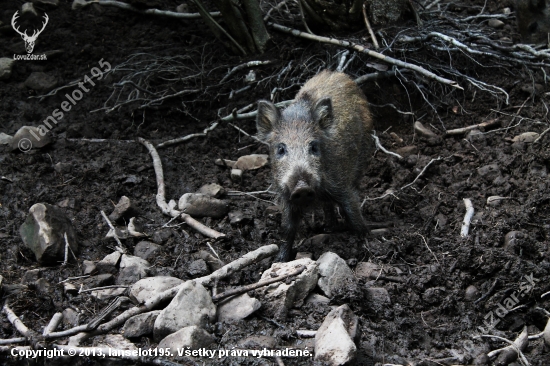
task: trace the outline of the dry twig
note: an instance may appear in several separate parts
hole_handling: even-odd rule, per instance
[[[461,237],[465,238],[466,237],[468,236],[470,225],[471,220],[474,214],[474,208],[472,203],[470,199],[466,198],[463,201],[465,205],[466,209],[466,213],[463,222],[461,229]]]

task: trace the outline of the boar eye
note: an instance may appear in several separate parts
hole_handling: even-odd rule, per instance
[[[281,158],[285,155],[286,155],[287,151],[286,145],[283,143],[281,143],[277,145],[275,150],[276,152],[276,157],[280,159]]]
[[[313,155],[319,155],[320,153],[320,146],[319,141],[312,141],[310,144],[310,153]]]

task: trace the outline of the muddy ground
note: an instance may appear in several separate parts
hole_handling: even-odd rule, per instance
[[[547,318],[537,307],[550,311],[550,296],[540,297],[550,290],[550,185],[550,133],[535,143],[515,142],[511,139],[527,131],[540,133],[548,128],[548,88],[542,68],[502,67],[491,59],[459,57],[454,66],[465,74],[501,88],[509,94],[509,102],[461,81],[463,92],[406,73],[404,79],[386,78],[361,85],[372,105],[377,133],[384,147],[394,152],[406,146],[416,146],[402,161],[379,151],[372,156],[359,191],[366,199],[362,214],[372,229],[387,229],[364,240],[347,231],[332,233],[328,242],[313,246],[306,239],[325,232],[321,212],[307,215],[298,235],[298,251],[312,252],[314,260],[327,251],[333,251],[354,266],[363,260],[398,269],[404,282],[362,281],[356,291],[343,291],[330,302],[334,305],[348,303],[360,320],[357,365],[392,364],[438,365],[472,364],[475,354],[505,346],[498,340],[473,341],[472,337],[490,324],[489,314],[495,314],[500,304],[532,278],[535,284],[523,291],[515,308],[486,332],[514,340],[525,325],[531,334],[543,331]],[[18,233],[31,205],[42,202],[61,205],[77,229],[82,251],[76,264],[45,267],[42,275],[53,285],[46,295],[31,288],[10,296],[11,307],[27,325],[40,332],[55,312],[71,307],[82,311],[81,323],[92,317],[107,304],[86,294],[65,296],[58,282],[81,274],[82,260],[97,261],[114,250],[114,240],[105,237],[108,228],[99,211],[110,213],[121,196],[128,196],[139,208],[138,222],[146,234],[154,234],[169,220],[155,204],[157,188],[151,159],[145,148],[132,140],[139,136],[155,143],[201,131],[222,117],[261,98],[268,99],[274,87],[283,87],[274,101],[291,100],[301,84],[322,68],[336,69],[342,48],[297,39],[271,30],[272,40],[264,56],[236,57],[225,51],[200,20],[178,20],[141,15],[114,8],[91,7],[73,12],[70,2],[62,0],[57,8],[36,4],[36,9],[49,13],[49,24],[36,43],[35,54],[61,49],[44,61],[17,61],[10,79],[0,82],[0,131],[12,135],[23,125],[38,125],[66,100],[64,90],[41,100],[34,97],[48,92],[29,89],[24,83],[31,73],[39,70],[54,77],[58,87],[90,74],[102,58],[114,68],[134,55],[145,64],[177,56],[169,62],[183,78],[172,82],[173,92],[187,88],[200,90],[141,110],[139,102],[130,103],[107,113],[100,108],[113,106],[113,85],[126,75],[124,70],[108,74],[96,83],[49,134],[54,139],[50,146],[24,153],[0,144],[0,272],[4,284],[17,284],[28,269],[41,268]],[[158,150],[163,163],[168,199],[178,199],[183,193],[194,192],[205,183],[218,183],[226,189],[247,192],[267,190],[271,179],[269,167],[245,172],[242,183],[231,182],[229,170],[214,163],[219,158],[235,160],[242,155],[268,152],[266,148],[224,122],[206,136]],[[230,210],[243,212],[245,220],[232,226],[227,218],[200,220],[228,236],[218,240],[208,239],[184,225],[171,228],[161,242],[163,251],[152,261],[157,273],[189,279],[188,265],[208,241],[226,263],[262,245],[281,242],[280,215],[266,209],[274,204],[269,194],[257,199],[246,197],[229,198]],[[263,317],[261,310],[246,321],[218,326],[216,348],[230,348],[249,335],[269,335],[277,338],[279,347],[298,344],[293,329],[318,329],[330,307],[304,307],[291,312],[283,325]],[[5,57],[24,53],[22,40],[10,27],[11,18],[23,1],[1,1],[0,54]],[[270,65],[252,68],[260,82],[230,99],[230,93],[246,86],[244,77],[250,69],[239,70],[228,82],[218,85],[229,69],[246,61],[274,60]],[[550,351],[541,339],[530,341],[524,353],[531,365],[550,365]],[[265,260],[230,278],[228,285],[255,283],[272,262]],[[444,131],[498,118],[500,123],[466,139],[465,134],[442,138]],[[361,289],[382,286],[389,292],[392,304],[378,309],[370,305]],[[371,66],[379,62],[359,54],[345,71],[354,77],[375,71]],[[471,199],[476,210],[468,238],[461,238],[460,229],[465,212],[463,198]],[[452,17],[478,13],[484,2],[447,7],[447,13]],[[519,41],[513,17],[508,18],[506,27],[491,35]],[[412,124],[418,119],[439,136],[429,139],[416,134]],[[276,364],[272,358],[260,360],[228,358],[222,364]],[[3,315],[1,322],[0,339],[20,336]],[[428,62],[432,51],[420,46],[409,62]],[[439,100],[426,93],[428,103],[409,80],[424,88],[438,90]],[[502,13],[507,3],[488,2],[486,13]],[[253,119],[234,122],[246,132],[256,133]],[[1,364],[31,364],[32,360],[18,360],[3,354]],[[477,303],[464,296],[469,285],[477,289],[474,299],[490,294]],[[149,81],[152,89],[167,84],[158,73]],[[505,235],[514,230],[522,233],[517,240],[505,244]],[[178,2],[158,1],[158,8],[174,10]],[[153,339],[145,338],[134,340],[138,346],[155,346]],[[285,364],[313,364],[309,359],[285,359]],[[495,206],[486,205],[489,196],[507,197]],[[366,30],[340,37],[368,38]],[[381,105],[392,103],[399,111],[414,112],[415,118]],[[292,60],[293,66],[283,79],[277,77]],[[431,159],[436,159],[410,187],[401,188],[414,181]],[[131,253],[139,238],[124,241]],[[403,28],[388,27],[388,40]],[[93,358],[78,360],[84,364],[98,364]],[[416,24],[410,19],[404,23],[412,32]],[[534,93],[528,90],[533,84],[541,85]],[[394,131],[402,141],[389,136]],[[88,139],[107,139],[103,142],[92,142]],[[468,355],[459,362],[456,355]]]

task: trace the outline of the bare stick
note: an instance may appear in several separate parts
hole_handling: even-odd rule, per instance
[[[127,310],[108,322],[101,325],[91,332],[78,334],[70,339],[69,344],[77,346],[82,341],[92,336],[106,333],[115,328],[125,323],[130,317],[152,310],[162,302],[173,298],[178,292],[183,285],[179,285],[163,292],[148,300],[142,305],[131,308]],[[252,264],[256,263],[277,253],[279,249],[277,245],[272,244],[261,247],[226,265],[207,276],[193,280],[205,286],[210,285],[214,280],[218,280],[226,277]]]
[[[549,128],[545,130],[544,130],[534,142],[533,140],[533,144],[536,143],[541,140],[544,135],[550,131],[550,128]]]
[[[435,159],[431,159],[430,161],[422,170],[412,182],[402,187],[401,190],[413,185],[424,173],[426,170],[433,162],[438,161],[442,159],[443,158],[439,157]]]
[[[107,216],[103,210],[100,210],[101,214],[113,233],[113,237],[116,241],[118,243],[119,247],[122,251],[122,253],[126,253],[126,249],[125,248],[118,237],[116,233],[116,230]]]
[[[16,343],[22,343],[26,341],[28,339],[24,337],[20,337],[18,338],[4,339],[0,339],[0,345],[6,345]]]
[[[57,328],[63,317],[63,314],[60,312],[56,312],[48,324],[44,329],[43,334],[43,336],[46,336],[52,332],[54,332],[56,328]]]
[[[224,83],[228,78],[236,72],[240,70],[245,68],[257,66],[266,65],[273,63],[273,61],[272,60],[269,60],[265,61],[251,61],[239,65],[230,70],[226,76],[224,76],[220,82],[220,84]]]
[[[475,129],[487,127],[495,125],[500,124],[500,122],[497,117],[497,119],[494,119],[478,124],[465,127],[451,130],[448,130],[445,132],[445,136],[457,135],[465,133]]]
[[[32,333],[11,309],[9,306],[7,300],[4,304],[2,311],[5,313],[8,319],[20,334],[22,334],[24,337],[29,338],[32,336]]]
[[[299,268],[292,272],[288,274],[283,276],[277,277],[264,281],[232,289],[216,295],[212,297],[212,301],[218,301],[234,295],[238,295],[246,292],[278,282],[282,281],[290,277],[298,275],[302,273],[306,268],[305,266],[300,266]]]
[[[527,327],[524,327],[523,331],[520,334],[513,342],[507,339],[501,337],[490,335],[481,335],[481,337],[492,338],[498,339],[506,342],[510,344],[509,346],[489,352],[487,355],[490,359],[498,355],[497,364],[508,364],[515,360],[518,356],[520,360],[524,366],[528,366],[530,364],[525,357],[522,352],[526,347],[528,343],[528,338]]]
[[[187,214],[183,212],[180,216],[183,221],[192,228],[199,232],[200,233],[208,237],[215,239],[226,236],[225,235],[225,234],[218,232],[215,230],[204,225]]]
[[[108,285],[110,286],[105,286],[87,289],[81,289],[77,292],[79,293],[83,293],[97,291],[106,289],[121,288],[129,288],[129,286],[125,285]]]
[[[155,99],[151,100],[146,103],[141,105],[138,109],[142,109],[150,106],[153,104],[158,103],[164,100],[178,96],[187,94],[196,93],[200,91],[200,89],[185,89],[178,92]]]
[[[65,245],[64,262],[63,261],[62,266],[66,266],[67,265],[68,257],[68,251],[69,245],[67,237],[67,233],[65,231],[64,235]]]
[[[167,11],[156,9],[150,9],[142,10],[134,7],[126,3],[121,2],[112,0],[93,0],[85,3],[87,4],[81,4],[73,5],[73,8],[85,7],[86,6],[95,3],[104,6],[109,6],[116,7],[127,10],[143,14],[152,15],[164,16],[168,17],[184,19],[200,19],[201,15],[198,13],[182,13]],[[222,14],[219,12],[212,12],[209,14],[213,17],[218,17]]]
[[[547,292],[541,295],[541,298],[546,297],[544,296],[550,295],[550,291],[548,292]]]
[[[382,146],[379,139],[376,135],[377,134],[372,134],[371,136],[374,140],[377,148],[389,155],[397,157],[398,159],[402,159],[404,158],[400,155],[396,153],[389,151]]]
[[[269,10],[264,18],[263,17],[264,22],[267,22],[271,16],[271,14],[273,11],[274,10],[278,10],[283,6],[286,4],[287,0],[284,0],[280,2],[274,7]]]
[[[238,131],[251,138],[258,142],[262,143],[263,144],[268,144],[266,143],[255,136],[251,135],[237,126],[231,123],[228,124],[233,127],[238,130]]]
[[[318,331],[310,330],[302,330],[298,329],[297,331],[296,329],[296,335],[302,338],[312,338],[316,336],[317,332]]]
[[[370,35],[375,49],[379,49],[379,45],[376,37],[371,27],[370,23],[368,19],[366,8],[366,4],[364,2],[363,7],[363,15],[365,23],[365,24]]]
[[[307,32],[313,35],[314,34],[310,29],[306,21],[305,16],[303,9],[302,0],[296,0],[298,4],[301,17],[303,25]]]
[[[488,297],[490,295],[491,295],[496,286],[498,282],[498,277],[493,283],[486,293],[480,297],[480,298],[475,301],[474,300],[474,304],[476,304],[482,301]]]
[[[154,146],[149,142],[142,138],[138,138],[138,141],[144,145],[148,150],[153,160],[153,164],[156,176],[158,189],[156,197],[157,204],[161,209],[164,214],[174,217],[180,216],[182,220],[186,222],[190,226],[204,235],[214,238],[218,238],[226,235],[207,227],[190,216],[177,210],[173,209],[166,203],[165,194],[165,188],[162,164],[160,157]]]
[[[355,50],[366,54],[370,56],[394,65],[410,69],[419,73],[430,79],[432,79],[444,84],[463,90],[463,88],[455,81],[443,78],[417,65],[411,64],[379,53],[368,49],[360,45],[354,44],[348,41],[338,40],[336,39],[313,35],[294,29],[277,24],[269,22],[268,25],[280,31],[291,34],[295,36],[326,43],[354,49]]]
[[[468,236],[470,225],[471,220],[474,214],[474,208],[472,203],[470,199],[466,198],[463,201],[465,205],[466,209],[466,213],[464,219],[461,229],[461,234],[460,234],[463,238]]]

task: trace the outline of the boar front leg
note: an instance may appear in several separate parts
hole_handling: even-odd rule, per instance
[[[341,199],[338,203],[342,209],[345,217],[348,223],[353,231],[360,235],[365,235],[368,231],[367,227],[362,217],[361,212],[361,207],[360,200],[358,195],[355,191],[351,191],[341,197]]]
[[[281,245],[279,253],[276,258],[274,262],[289,262],[293,254],[293,245],[297,231],[298,226],[300,222],[301,217],[299,213],[287,207],[283,211],[283,217],[282,224],[284,229],[285,227],[286,238],[285,242]]]

